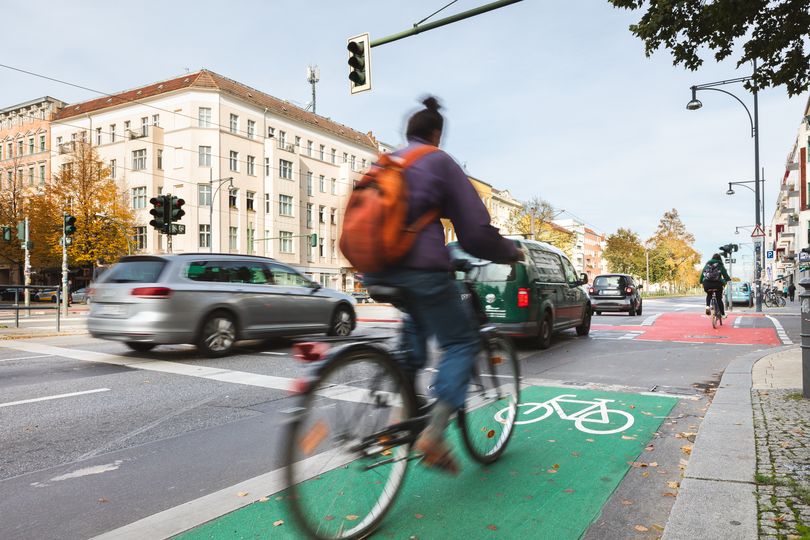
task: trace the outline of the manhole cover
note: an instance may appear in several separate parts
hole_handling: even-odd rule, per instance
[[[696,339],[726,339],[727,337],[728,336],[710,335],[688,335],[687,338]]]

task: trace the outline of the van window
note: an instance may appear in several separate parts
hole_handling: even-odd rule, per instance
[[[572,265],[568,259],[560,256],[562,262],[566,278],[569,283],[574,283],[578,280],[576,272]]]
[[[540,281],[549,282],[562,283],[566,281],[559,257],[556,254],[531,247],[529,251],[540,276]]]
[[[510,282],[515,280],[515,264],[500,264],[490,263],[477,269],[474,274],[475,280],[479,282]],[[487,261],[472,256],[461,249],[458,244],[453,243],[448,245],[450,252],[451,259],[464,259],[469,260],[474,263],[483,263]],[[457,279],[463,279],[463,273],[457,272]]]
[[[102,281],[108,283],[153,283],[157,282],[162,271],[166,264],[165,259],[154,258],[152,259],[144,259],[128,260],[120,262],[115,265],[103,275]]]

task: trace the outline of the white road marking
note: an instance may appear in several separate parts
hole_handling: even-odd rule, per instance
[[[4,403],[0,403],[0,408],[5,407],[22,404],[30,403],[76,396],[94,393],[109,391],[109,388],[101,388],[97,389],[70,393],[43,397]]]
[[[11,358],[4,358],[0,359],[0,362],[18,360],[23,360],[48,357],[52,356],[50,355],[34,355],[32,356],[17,357]]]
[[[641,326],[652,326],[658,317],[659,317],[664,313],[660,313],[653,315],[646,318],[645,319],[641,324]]]
[[[793,343],[789,337],[779,321],[774,317],[770,315],[765,315],[772,322],[781,341],[783,345],[792,345]]]
[[[123,462],[122,460],[116,460],[115,462],[103,465],[99,465],[80,469],[54,477],[45,482],[36,482],[29,484],[34,487],[45,487],[51,484],[48,482],[56,482],[71,479],[113,471],[118,469]]]
[[[288,356],[288,353],[273,352],[267,351],[262,351],[259,353],[263,354],[281,356]]]

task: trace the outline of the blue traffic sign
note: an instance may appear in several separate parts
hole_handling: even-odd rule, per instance
[[[774,250],[767,250],[766,253],[766,259],[774,259]]]

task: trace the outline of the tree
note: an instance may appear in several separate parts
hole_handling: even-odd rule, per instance
[[[560,249],[571,258],[575,244],[575,233],[553,223],[553,219],[559,212],[547,201],[539,197],[535,197],[524,203],[522,208],[512,211],[508,225],[510,229],[528,237],[540,241],[548,243]]]
[[[682,222],[676,209],[664,213],[653,237],[648,242],[650,249],[651,278],[655,276],[654,282],[667,282],[677,290],[695,285],[697,272],[695,265],[700,264],[700,255],[692,246],[695,239]]]
[[[86,143],[76,142],[73,150],[61,170],[53,175],[53,180],[40,192],[31,199],[31,235],[35,242],[31,260],[35,266],[53,267],[61,265],[61,241],[63,225],[63,211],[76,217],[76,231],[71,238],[72,242],[68,247],[68,255],[71,266],[88,266],[99,260],[112,261],[126,253],[134,221],[133,211],[127,201],[126,192],[120,189],[114,180],[110,178],[110,170],[102,162],[92,147]]]
[[[646,10],[637,24],[630,25],[630,31],[645,42],[645,52],[648,57],[661,46],[671,51],[674,65],[681,64],[694,72],[704,63],[700,55],[703,48],[713,52],[715,60],[721,61],[733,55],[739,42],[743,45],[737,61],[737,67],[756,59],[759,63],[753,83],[746,83],[747,88],[763,88],[785,85],[790,96],[804,92],[810,83],[810,55],[806,54],[804,47],[810,37],[810,11],[807,6],[807,0],[717,0],[713,1],[697,0],[661,1],[631,0],[608,0],[616,7],[631,10]]]
[[[612,234],[607,237],[604,255],[608,263],[610,272],[625,273],[640,276],[645,275],[646,268],[645,251],[638,234],[629,229],[619,228],[616,233]]]

